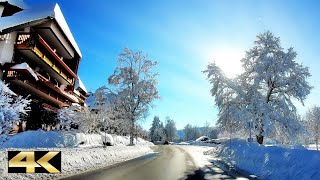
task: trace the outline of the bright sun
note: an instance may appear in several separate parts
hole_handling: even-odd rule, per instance
[[[215,61],[217,65],[221,68],[226,75],[227,77],[232,78],[241,73],[242,71],[242,69],[240,60],[244,57],[245,54],[244,50],[243,50],[239,48],[214,48],[216,49],[212,49],[210,52],[206,53],[210,60],[209,62],[211,62]]]

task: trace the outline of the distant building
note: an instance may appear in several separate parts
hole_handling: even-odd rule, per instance
[[[84,106],[87,95],[87,91],[77,74],[80,61],[82,56],[79,48],[71,32],[58,4],[47,7],[31,7],[25,8],[21,0],[0,0],[0,78],[10,84],[10,88],[16,93],[20,95],[26,96],[30,94],[33,104],[39,105],[45,109],[56,112],[60,108],[72,105]]]

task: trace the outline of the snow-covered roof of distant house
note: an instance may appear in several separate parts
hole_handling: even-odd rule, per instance
[[[23,0],[0,0],[0,3],[6,2],[10,4],[18,7],[23,9],[27,7],[25,3],[24,4]]]
[[[30,9],[26,9],[11,16],[5,17],[1,17],[0,20],[0,30],[1,32],[7,29],[13,28],[22,25],[33,23],[38,23],[42,21],[42,20],[51,19],[55,19],[57,23],[60,27],[66,36],[69,41],[76,51],[81,58],[83,56],[82,55],[78,46],[73,36],[58,4],[54,4],[54,6],[50,5],[38,7],[31,7]]]
[[[80,78],[79,76],[75,83],[75,89],[79,87],[80,88],[87,93],[87,91],[83,83]]]

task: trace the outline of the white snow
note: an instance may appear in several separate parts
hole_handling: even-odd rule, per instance
[[[101,139],[104,145],[109,144],[110,145],[114,145],[114,141],[112,136],[109,134],[107,134],[101,133]]]
[[[74,48],[81,58],[82,56],[81,52],[69,28],[60,8],[58,4],[55,4],[54,7],[50,5],[51,6],[41,7],[35,7],[28,9],[26,9],[13,15],[13,16],[4,17],[0,18],[0,31],[2,31],[10,28],[29,23],[33,22],[40,21],[49,17],[54,18],[59,25],[62,30],[67,37],[71,44]]]
[[[202,168],[206,166],[207,165],[212,165],[211,161],[214,160],[214,157],[209,155],[205,155],[204,152],[214,149],[212,147],[206,146],[183,145],[181,145],[177,147],[179,147],[183,149],[188,152],[191,156],[196,166]]]
[[[47,132],[39,130],[40,131],[27,131],[8,137],[10,139],[5,142],[0,143],[0,148],[62,148],[67,147],[71,148],[78,147],[102,147],[106,136],[108,141],[111,145],[120,146],[126,146],[130,144],[129,136],[124,137],[115,135],[106,134],[102,132],[99,134],[88,134],[72,132],[68,132],[54,131]],[[138,138],[139,139],[134,141],[138,145],[142,145],[149,146],[153,145],[152,143],[142,139]]]
[[[28,151],[38,150],[47,151],[62,151],[62,161],[61,165],[62,169],[62,174],[7,174],[7,150],[17,150],[15,149],[4,149],[0,150],[0,173],[1,179],[10,179],[14,180],[21,179],[55,179],[64,177],[85,172],[99,168],[105,167],[129,160],[152,152],[152,150],[147,146],[141,146],[138,145],[134,146],[109,146],[105,148],[101,147],[87,148],[57,148],[49,149],[45,148],[41,149],[18,149],[19,151],[23,150]]]
[[[265,146],[254,143],[248,143],[244,140],[233,139],[230,144],[230,141],[225,141],[216,149],[215,153],[224,161],[235,167],[256,175],[262,179],[316,179],[320,177],[320,152],[301,148],[302,147],[293,149],[274,146]]]
[[[86,87],[84,85],[80,78],[79,76],[75,83],[75,89],[79,87],[80,88],[87,93]]]
[[[35,79],[37,81],[39,80],[38,76],[37,76],[30,66],[26,63],[20,63],[22,64],[17,64],[11,67],[11,69],[20,70],[27,70]]]
[[[152,152],[150,148],[153,144],[139,138],[136,146],[128,146],[129,142],[129,137],[124,137],[106,134],[110,141],[113,139],[114,146],[107,146],[104,148],[102,144],[104,136],[104,134],[94,134],[72,133],[64,133],[57,131],[46,132],[40,131],[27,131],[10,137],[7,141],[0,146],[0,173],[1,179],[10,179],[14,180],[19,179],[55,179],[81,173],[99,168],[105,167],[129,160]],[[31,151],[35,150],[48,151],[62,151],[62,173],[58,174],[7,174],[7,150]]]
[[[310,145],[306,146],[307,149],[312,150],[317,150],[317,148],[316,144],[308,144]],[[320,149],[320,145],[318,148]],[[319,150],[319,152],[320,152],[320,151]]]

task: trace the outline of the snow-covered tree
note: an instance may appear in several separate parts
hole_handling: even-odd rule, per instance
[[[162,122],[160,122],[160,124],[155,130],[155,134],[159,137],[159,141],[164,141],[166,138],[166,131]]]
[[[94,103],[95,105],[98,109],[103,107],[108,104],[111,104],[109,103],[108,94],[108,89],[104,86],[103,86],[99,88],[95,91],[94,96]]]
[[[319,150],[318,146],[320,138],[320,108],[319,106],[315,106],[313,107],[307,111],[305,119],[306,119],[306,125],[309,132],[311,136],[314,140],[315,141],[317,150]]]
[[[156,78],[157,74],[152,72],[152,68],[157,65],[157,62],[149,60],[147,56],[143,55],[141,51],[135,52],[125,47],[123,54],[122,52],[118,57],[118,61],[119,65],[115,70],[113,74],[108,79],[109,84],[113,86],[116,93],[120,99],[120,104],[130,122],[130,144],[133,144],[133,140],[134,126],[136,121],[145,116],[154,99],[159,98],[158,93],[157,87],[157,82]]]
[[[184,127],[183,131],[184,135],[184,140],[186,140],[187,141],[192,139],[191,135],[192,137],[192,127],[189,123]]]
[[[184,128],[183,130],[184,134],[184,138],[186,141],[190,140],[194,140],[200,137],[200,135],[199,128],[197,126],[193,126],[188,123]]]
[[[218,128],[212,128],[210,131],[208,137],[209,135],[209,138],[213,139],[217,139],[218,137],[219,132]]]
[[[176,138],[176,133],[177,129],[176,128],[175,121],[169,117],[166,117],[165,127],[164,127],[165,129],[166,139],[171,142],[175,140]]]
[[[270,32],[266,32],[257,36],[254,47],[247,51],[245,56],[241,61],[244,72],[234,79],[230,79],[225,76],[220,68],[214,63],[208,65],[207,70],[204,71],[213,87],[211,90],[212,95],[215,96],[215,102],[219,109],[219,113],[220,117],[218,121],[218,125],[225,127],[231,123],[233,127],[245,127],[248,122],[253,122],[253,129],[258,143],[262,144],[264,136],[270,135],[276,128],[281,134],[289,137],[295,135],[292,127],[298,126],[297,120],[296,107],[291,100],[295,99],[303,103],[312,88],[306,80],[310,75],[308,68],[303,66],[295,61],[297,54],[291,47],[286,51],[280,46],[280,38],[276,37]]]
[[[148,131],[144,130],[140,125],[137,125],[135,129],[136,129],[135,132],[135,136],[138,137],[142,138],[146,140],[148,139]]]
[[[29,100],[21,96],[16,95],[15,93],[10,90],[7,84],[5,84],[1,79],[0,81],[0,134],[1,134],[11,129],[13,124],[14,123],[20,120],[20,115],[23,114],[27,114],[27,113],[30,109],[29,105],[31,100]]]
[[[78,109],[80,107],[74,106],[69,106],[71,107],[66,107],[58,110],[57,114],[57,118],[61,127],[61,129],[67,131],[74,130],[80,125],[82,120],[81,113]]]
[[[204,125],[202,130],[201,135],[205,136],[209,136],[209,134],[212,128],[210,127],[210,123],[206,121]]]
[[[151,127],[149,131],[149,135],[150,139],[152,142],[159,141],[160,139],[160,135],[158,133],[158,129],[160,126],[160,120],[158,116],[155,116],[152,123]]]

